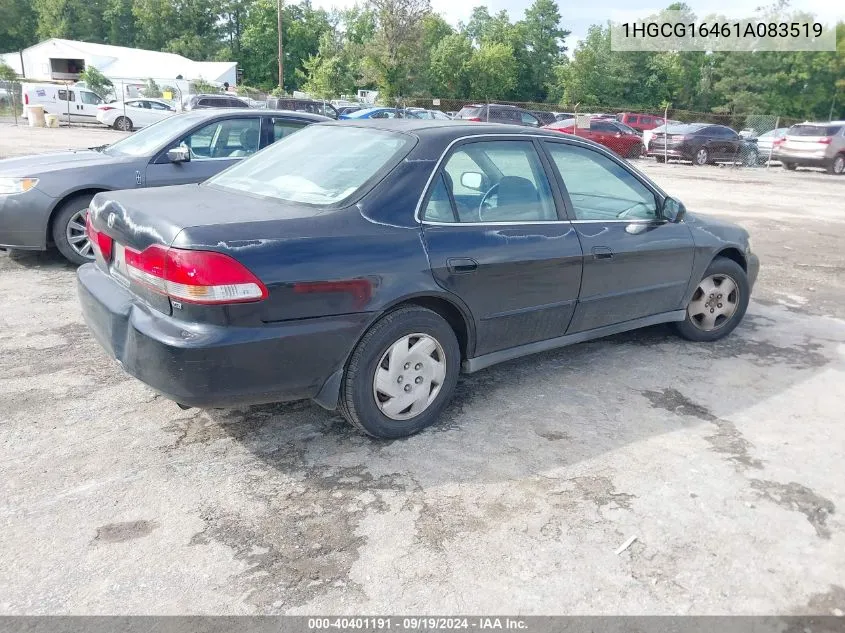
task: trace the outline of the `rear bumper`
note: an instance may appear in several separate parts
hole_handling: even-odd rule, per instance
[[[0,247],[11,248],[44,250],[47,245],[47,229],[51,210],[56,200],[34,187],[25,193],[10,195],[0,195]]]
[[[94,264],[85,264],[78,269],[78,292],[84,319],[98,341],[122,366],[125,371],[168,398],[186,405],[200,407],[220,407],[314,398],[333,374],[342,368],[349,353],[370,322],[372,315],[364,313],[244,327],[220,326],[186,322],[162,314],[147,306]]]
[[[777,151],[773,153],[772,159],[777,161],[792,163],[801,166],[806,166],[825,167],[833,159],[822,153],[804,153],[784,151]]]
[[[647,152],[648,157],[654,156],[659,157],[665,156],[670,159],[683,160],[691,160],[691,156],[686,154],[683,149],[673,148],[664,149],[663,147],[658,147],[650,146]]]

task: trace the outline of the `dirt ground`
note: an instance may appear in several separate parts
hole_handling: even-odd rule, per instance
[[[508,363],[461,379],[456,398],[438,427],[404,441],[378,442],[363,438],[337,416],[307,402],[227,410],[183,411],[124,374],[101,350],[82,323],[75,294],[74,270],[52,254],[0,254],[0,561],[0,614],[506,613],[535,614],[831,614],[845,606],[845,180],[816,172],[661,165],[639,160],[636,164],[692,211],[737,221],[749,229],[763,266],[745,322],[728,339],[711,345],[688,344],[661,326]],[[117,134],[106,130],[37,130],[0,128],[0,156],[106,143]]]

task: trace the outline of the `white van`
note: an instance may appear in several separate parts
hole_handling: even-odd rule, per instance
[[[46,114],[54,114],[59,116],[60,121],[82,123],[97,123],[97,106],[105,102],[96,93],[84,88],[62,84],[42,83],[22,83],[23,117],[27,118],[27,105],[43,105]]]

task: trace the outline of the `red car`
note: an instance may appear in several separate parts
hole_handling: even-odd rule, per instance
[[[651,130],[664,124],[664,118],[648,114],[636,113],[620,113],[616,115],[616,120],[640,132]]]
[[[590,122],[590,128],[575,128],[575,119],[568,119],[552,123],[544,127],[548,129],[585,138],[598,143],[610,149],[623,157],[632,158],[639,157],[643,151],[643,145],[642,140],[635,130],[624,124],[612,120],[592,118]]]

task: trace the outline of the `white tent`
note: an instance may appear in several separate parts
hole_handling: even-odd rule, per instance
[[[232,87],[236,82],[236,62],[196,62],[178,54],[51,38],[17,53],[10,53],[0,56],[8,64],[27,80],[36,81],[76,80],[85,67],[93,66],[110,79],[128,82],[142,82],[150,76],[158,81],[170,79],[176,80],[177,75],[187,81],[201,79],[221,86],[225,81]]]

